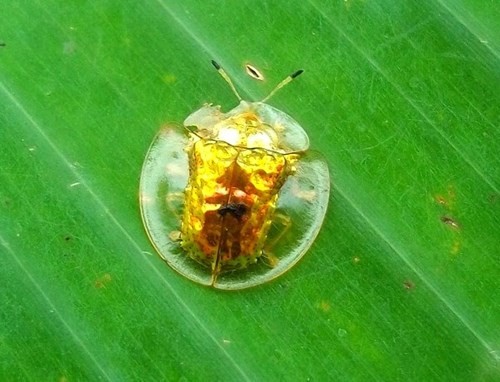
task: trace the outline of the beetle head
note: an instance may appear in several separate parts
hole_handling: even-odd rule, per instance
[[[185,127],[196,127],[190,131],[200,138],[217,140],[226,142],[234,146],[239,146],[247,148],[261,148],[286,153],[301,152],[307,150],[309,143],[308,136],[300,125],[292,118],[285,113],[265,103],[270,98],[280,89],[290,82],[304,71],[299,70],[288,76],[282,81],[260,102],[250,102],[242,100],[229,76],[217,62],[211,61],[219,73],[228,84],[236,96],[241,101],[239,105],[227,113],[222,113],[219,106],[206,105],[190,115],[184,122]]]

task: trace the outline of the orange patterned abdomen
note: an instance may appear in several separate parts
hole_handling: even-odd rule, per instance
[[[211,267],[214,274],[228,270],[242,268],[255,261],[262,253],[266,237],[271,224],[279,192],[288,172],[286,155],[263,149],[251,149],[235,147],[223,142],[208,140],[198,140],[191,146],[190,157],[190,181],[186,190],[186,199],[182,228],[182,245],[192,258]]]

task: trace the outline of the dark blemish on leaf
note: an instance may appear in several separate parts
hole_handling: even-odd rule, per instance
[[[460,227],[456,220],[448,216],[442,216],[440,220],[445,224],[446,224],[450,226],[455,229],[459,229]]]
[[[407,290],[411,290],[415,288],[415,284],[410,280],[405,280],[403,283],[403,287]]]
[[[245,67],[247,74],[251,77],[257,80],[263,81],[264,79],[264,77],[260,71],[253,66],[249,64],[246,64]]]
[[[488,200],[491,204],[496,204],[499,198],[499,194],[498,194],[492,193],[494,194],[489,195]]]
[[[63,239],[65,242],[69,242],[74,238],[70,235],[64,235]]]

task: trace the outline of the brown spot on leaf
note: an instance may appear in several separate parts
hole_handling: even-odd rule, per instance
[[[326,313],[326,312],[330,311],[331,307],[330,303],[324,299],[317,304],[317,308]]]
[[[442,216],[440,220],[445,224],[448,225],[454,229],[460,229],[460,226],[457,221],[453,218],[449,216]]]
[[[112,278],[110,274],[108,273],[106,273],[102,275],[102,276],[95,280],[94,286],[98,289],[100,289],[105,288],[108,283],[112,281]]]
[[[251,77],[257,80],[263,81],[264,80],[264,76],[262,74],[258,69],[253,66],[249,64],[246,64],[245,67],[247,74]]]
[[[448,203],[445,197],[441,195],[436,195],[434,198],[435,202],[441,205],[442,205],[446,206]]]
[[[403,283],[403,287],[407,290],[411,290],[415,288],[415,284],[410,280],[405,280]]]

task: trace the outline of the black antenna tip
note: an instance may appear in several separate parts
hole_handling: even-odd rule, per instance
[[[217,69],[215,70],[220,70],[221,68],[221,67],[215,60],[211,60],[212,65]]]
[[[294,79],[300,75],[305,71],[301,69],[299,70],[298,70],[292,74],[291,75],[290,77],[293,79]]]

